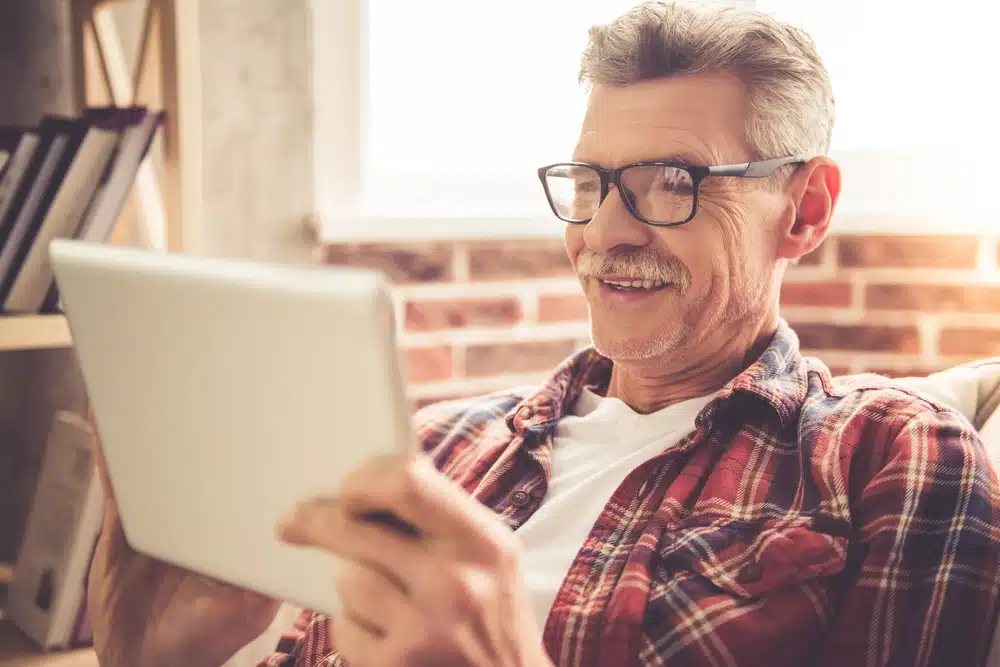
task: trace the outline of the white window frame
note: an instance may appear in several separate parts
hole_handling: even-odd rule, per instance
[[[427,218],[360,216],[364,149],[364,132],[363,119],[366,112],[365,14],[366,0],[312,0],[313,45],[314,139],[313,167],[317,224],[321,239],[330,242],[453,240],[508,238],[555,238],[563,234],[566,225],[552,214],[529,218],[449,216]],[[539,184],[539,198],[544,197]]]
[[[327,242],[356,242],[530,238],[560,238],[566,226],[553,215],[520,218],[445,216],[432,218],[376,217],[360,215],[364,149],[363,120],[366,110],[365,24],[366,0],[313,0],[312,13],[314,154],[313,159],[316,222],[321,239]],[[831,155],[845,170],[845,188],[834,220],[833,231],[841,233],[901,233],[930,234],[987,233],[997,219],[997,211],[967,204],[958,193],[949,204],[931,209],[906,210],[906,188],[920,190],[922,182],[933,183],[936,173],[954,163],[941,156],[917,158],[874,151],[845,151]],[[898,174],[900,185],[885,184],[885,174]]]

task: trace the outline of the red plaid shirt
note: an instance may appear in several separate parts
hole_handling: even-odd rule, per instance
[[[682,443],[635,469],[615,492],[570,567],[547,620],[542,640],[555,664],[575,667],[809,665],[848,667],[883,665],[967,667],[984,664],[996,620],[1000,564],[998,479],[973,428],[958,414],[873,375],[833,380],[824,364],[800,355],[797,337],[783,322],[771,345],[757,362],[727,385],[697,418],[694,431]],[[563,363],[540,390],[526,397],[513,393],[425,408],[415,419],[426,448],[440,470],[516,528],[535,511],[546,492],[553,428],[587,385],[602,391],[610,379],[610,362],[589,349]],[[309,667],[341,664],[329,639],[326,617],[306,612],[264,666]]]

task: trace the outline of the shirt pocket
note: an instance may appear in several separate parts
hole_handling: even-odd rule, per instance
[[[726,520],[688,525],[679,530],[665,532],[660,550],[660,578],[665,574],[668,578],[691,576],[699,577],[712,586],[738,598],[755,598],[793,586],[806,584],[815,580],[840,574],[846,566],[848,540],[846,536],[818,529],[810,519],[751,521]]]
[[[664,529],[651,556],[650,589],[640,614],[631,618],[642,628],[629,638],[639,655],[656,654],[666,663],[696,667],[725,664],[809,665],[836,612],[842,581],[840,575],[846,571],[848,538],[807,518],[752,521],[703,519]],[[719,659],[720,654],[733,657],[728,661]],[[614,627],[620,634],[626,629]]]

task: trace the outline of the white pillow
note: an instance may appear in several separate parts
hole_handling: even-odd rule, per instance
[[[979,393],[979,383],[982,373],[982,369],[972,367],[958,366],[924,377],[910,377],[901,379],[900,382],[909,388],[932,397],[962,414],[972,423],[978,407]]]
[[[975,426],[981,429],[1000,404],[1000,359],[993,358],[956,366],[924,377],[903,378],[900,382],[911,389],[927,395],[963,414]]]
[[[997,410],[989,417],[984,425],[980,428],[979,433],[989,456],[995,468],[1000,472],[1000,410]]]

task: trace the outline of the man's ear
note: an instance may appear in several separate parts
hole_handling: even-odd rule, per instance
[[[819,155],[798,168],[787,187],[786,191],[791,198],[795,215],[789,226],[783,230],[778,249],[779,257],[794,260],[816,249],[827,235],[832,217],[841,189],[841,173],[838,165],[828,157]]]

